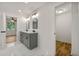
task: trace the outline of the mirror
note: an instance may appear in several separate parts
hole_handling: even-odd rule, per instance
[[[30,30],[30,17],[28,17],[26,23],[26,30],[27,32],[29,28]]]
[[[33,27],[32,25],[33,29],[38,29],[38,19],[36,18],[33,19],[33,25],[32,23]]]
[[[28,21],[28,26],[27,24],[29,30],[30,28],[30,21]]]
[[[32,28],[34,29],[38,29],[38,13],[34,13],[32,16],[33,23],[32,24]]]

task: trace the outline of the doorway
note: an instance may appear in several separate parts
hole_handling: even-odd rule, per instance
[[[72,23],[71,19],[72,21],[71,17],[72,19],[71,14],[71,3],[65,3],[63,4],[62,4],[56,7],[55,10],[56,11],[55,15],[56,25],[55,23],[56,27],[56,56],[70,56],[71,54],[71,45],[72,47],[71,42],[71,21]]]
[[[6,41],[7,45],[14,45],[16,41],[16,32],[17,22],[17,18],[15,17],[10,16],[6,16]]]

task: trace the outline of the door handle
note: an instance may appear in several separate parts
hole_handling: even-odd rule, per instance
[[[55,31],[54,34],[55,35],[56,35]]]
[[[6,31],[1,31],[1,33],[6,33]]]

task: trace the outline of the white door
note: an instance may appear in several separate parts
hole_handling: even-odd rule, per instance
[[[0,48],[4,48],[6,43],[6,23],[5,14],[4,13],[0,13]]]

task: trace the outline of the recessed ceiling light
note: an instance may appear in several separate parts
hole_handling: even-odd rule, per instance
[[[28,4],[30,2],[25,2],[23,3]]]
[[[59,14],[64,12],[62,11],[64,10],[58,10],[60,11],[56,11],[56,13],[60,13]]]
[[[22,10],[18,10],[18,12],[22,12]]]

